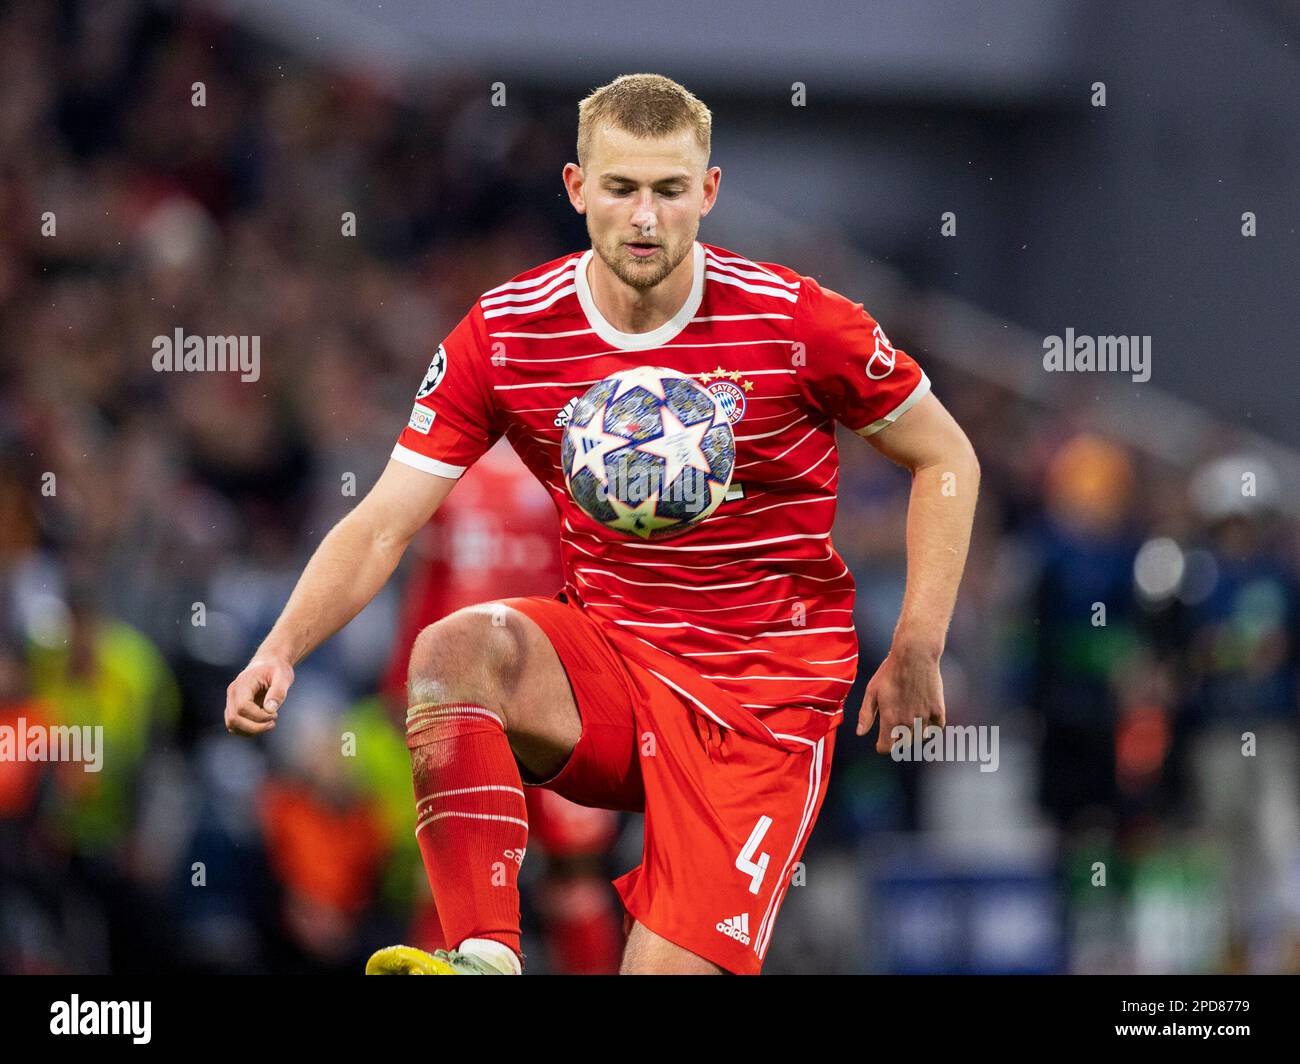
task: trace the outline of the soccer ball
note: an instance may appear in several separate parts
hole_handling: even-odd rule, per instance
[[[576,403],[563,435],[561,456],[563,475],[571,496],[582,510],[609,529],[649,539],[677,535],[711,516],[727,494],[734,466],[735,444],[731,425],[721,401],[690,376],[667,368],[640,367],[612,374],[589,389]]]

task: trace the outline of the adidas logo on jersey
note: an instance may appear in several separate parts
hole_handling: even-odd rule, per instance
[[[556,427],[563,428],[567,426],[578,401],[576,397],[570,399],[561,411],[554,417],[554,424]]]
[[[720,921],[715,926],[715,930],[728,936],[746,946],[750,945],[749,924],[749,914],[747,913]]]

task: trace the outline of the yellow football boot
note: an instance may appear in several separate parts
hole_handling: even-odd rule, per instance
[[[365,975],[497,975],[506,974],[475,955],[456,951],[438,950],[431,954],[418,948],[401,945],[394,945],[377,951],[367,960]]]

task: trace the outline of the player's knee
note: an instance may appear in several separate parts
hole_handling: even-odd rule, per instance
[[[459,610],[420,631],[413,647],[408,674],[412,702],[449,701],[468,701],[483,704],[504,717],[508,692],[517,685],[527,634],[523,627],[525,620],[515,611],[498,603],[487,603]]]

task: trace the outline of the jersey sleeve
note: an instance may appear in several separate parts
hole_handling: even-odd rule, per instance
[[[917,363],[906,353],[893,347],[878,323],[859,304],[803,276],[796,314],[797,326],[794,334],[805,342],[805,364],[796,369],[797,378],[814,407],[862,436],[871,435],[894,421],[929,391],[930,381]]]
[[[415,394],[414,403],[407,426],[401,431],[391,458],[426,472],[456,480],[500,438],[488,369],[486,328],[477,303],[437,348]]]

